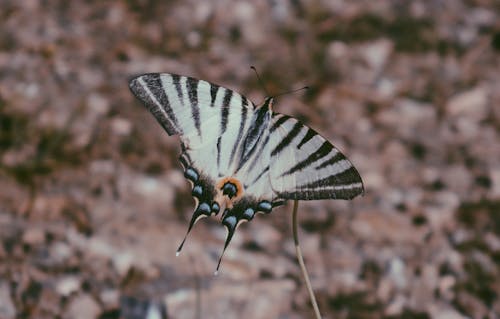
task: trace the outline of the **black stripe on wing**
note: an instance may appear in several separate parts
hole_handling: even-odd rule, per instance
[[[315,136],[318,135],[313,129],[309,128],[306,134],[297,146],[298,149],[302,148],[301,147]]]
[[[217,165],[218,171],[220,171],[220,167],[221,153],[221,138],[220,136],[217,140],[217,145],[216,143],[217,151]]]
[[[171,77],[172,77],[172,81],[175,87],[180,103],[183,104],[184,102],[183,98],[183,94],[180,81],[180,76],[176,74],[172,74]]]
[[[227,127],[228,119],[230,108],[230,104],[233,93],[233,91],[227,89],[226,88],[225,93],[223,100],[223,104],[221,108],[221,134],[225,132]]]
[[[201,132],[200,125],[201,127],[200,115],[200,111],[198,103],[198,86],[199,80],[189,77],[187,77],[186,86],[190,103],[191,105],[192,114],[197,131],[199,136],[201,137]]]
[[[264,139],[262,143],[259,143],[258,147],[259,149],[254,151],[258,154],[261,154],[265,148],[268,143],[270,139],[270,134],[267,134],[266,138]],[[249,164],[248,169],[250,171],[252,171],[257,163],[260,159],[258,156],[254,156],[251,163]],[[240,168],[242,165],[244,164],[240,164]]]
[[[341,152],[337,151],[337,153],[329,159],[324,162],[316,167],[314,168],[317,170],[321,169],[328,166],[332,165],[342,160],[345,160],[346,158]]]
[[[210,88],[211,102],[210,106],[213,107],[217,96],[217,93],[220,87],[218,85],[211,83],[210,84]]]
[[[245,162],[249,159],[256,150],[261,139],[264,134],[265,130],[268,126],[269,120],[270,122],[269,104],[265,104],[256,111],[252,117],[250,126],[247,131],[245,139],[243,143],[240,160],[238,167],[238,169],[242,167]]]
[[[281,152],[284,148],[290,145],[290,144],[293,140],[300,132],[304,126],[304,125],[297,121],[293,127],[288,133],[281,141],[273,150],[271,153],[271,156],[274,156]]]
[[[170,103],[162,83],[161,76],[155,72],[150,74],[147,74],[136,77],[129,81],[129,86],[131,91],[138,99],[142,101],[170,136],[171,135],[182,133],[182,128],[179,126],[178,121],[170,105]]]
[[[246,187],[250,186],[254,184],[263,176],[264,176],[265,173],[269,171],[270,167],[269,165],[263,169],[250,183],[245,185]]]
[[[313,190],[291,191],[280,192],[276,195],[280,198],[286,199],[307,200],[332,199],[341,199],[350,200],[364,192],[363,186],[360,182],[359,185],[351,185],[355,187],[344,186],[340,186],[333,188],[317,189]]]
[[[343,171],[318,180],[307,184],[298,186],[297,188],[303,188],[307,189],[318,188],[327,188],[331,186],[337,187],[346,186],[362,182],[360,176],[356,169],[351,165],[349,168]]]
[[[243,135],[243,130],[244,132],[245,125],[247,118],[248,109],[246,107],[242,107],[241,110],[241,116],[240,125],[236,141],[235,142],[232,149],[229,162],[233,162],[239,143]]]
[[[304,160],[300,162],[287,171],[282,174],[281,176],[289,175],[294,173],[305,168],[310,165],[329,154],[332,151],[333,147],[331,143],[327,141],[325,141],[315,152],[311,154]]]
[[[269,128],[270,133],[272,133],[279,127],[291,118],[290,116],[286,115],[279,114],[274,112],[273,117],[276,115],[281,115],[281,117]]]

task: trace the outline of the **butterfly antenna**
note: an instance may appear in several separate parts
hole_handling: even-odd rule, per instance
[[[306,90],[310,88],[307,86],[305,86],[301,88],[295,89],[281,93],[277,95],[273,96],[273,98],[276,98],[283,95],[294,93],[302,90]]]
[[[266,94],[266,96],[270,96],[270,95],[265,86],[259,75],[259,74],[254,66],[251,66],[251,68],[255,73],[257,77],[258,81],[260,85],[263,89]]]

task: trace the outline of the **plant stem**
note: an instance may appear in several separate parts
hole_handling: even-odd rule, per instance
[[[294,203],[292,219],[292,223],[294,242],[296,250],[296,253],[298,260],[306,285],[310,298],[315,314],[316,319],[321,319],[321,315],[317,303],[310,281],[304,262],[301,251],[299,243],[297,227],[297,220],[298,200],[295,200]]]

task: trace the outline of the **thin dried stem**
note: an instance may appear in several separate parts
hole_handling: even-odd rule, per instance
[[[315,314],[316,319],[321,319],[321,315],[317,303],[310,281],[304,262],[301,251],[299,243],[298,234],[297,227],[298,229],[297,216],[298,204],[298,200],[295,200],[294,203],[292,219],[292,223],[294,242],[296,250],[296,253],[298,260],[306,285],[310,298]]]

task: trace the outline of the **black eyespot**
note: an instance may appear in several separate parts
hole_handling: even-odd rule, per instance
[[[258,210],[263,212],[266,213],[270,213],[272,211],[272,207],[273,208],[271,203],[267,201],[263,201],[258,204]]]
[[[253,208],[249,207],[250,208],[247,208],[244,212],[242,216],[242,218],[248,220],[246,221],[250,221],[254,216],[255,212]]]
[[[211,209],[209,204],[207,203],[202,203],[200,204],[199,205],[197,211],[202,214],[209,216],[211,212]]]
[[[220,210],[220,207],[218,203],[217,202],[213,202],[212,205],[211,209],[212,213],[218,214]]]
[[[197,185],[193,187],[192,192],[192,196],[197,197],[197,198],[201,197],[203,193],[203,189],[201,185]]]
[[[237,186],[232,183],[228,182],[226,183],[225,183],[222,189],[223,190],[223,194],[228,196],[230,198],[234,197],[237,193]]]
[[[234,230],[238,221],[236,217],[237,216],[228,216],[228,217],[223,219],[223,225],[227,226],[230,230]]]
[[[198,180],[199,176],[197,172],[192,168],[190,167],[185,170],[184,175],[185,178],[192,181],[192,182],[196,182]]]

